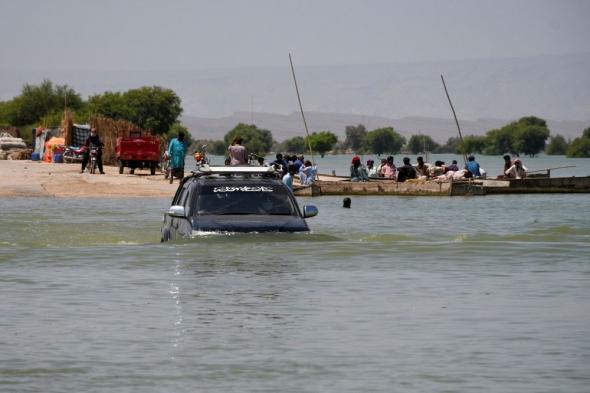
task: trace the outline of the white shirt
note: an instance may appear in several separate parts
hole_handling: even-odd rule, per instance
[[[525,166],[521,164],[520,167],[515,166],[517,165],[512,165],[510,168],[505,171],[505,174],[509,176],[511,178],[521,179],[526,177],[528,170]]]

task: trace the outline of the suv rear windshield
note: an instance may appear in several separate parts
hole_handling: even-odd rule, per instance
[[[198,194],[196,213],[198,215],[242,215],[246,214],[269,215],[296,215],[296,211],[286,188],[278,185],[230,185],[219,184],[215,185],[207,185],[201,186]]]

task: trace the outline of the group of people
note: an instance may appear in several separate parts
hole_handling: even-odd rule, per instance
[[[455,180],[472,177],[482,177],[479,166],[472,165],[473,172],[468,168],[460,170],[455,159],[451,164],[446,164],[442,161],[437,161],[433,164],[426,163],[421,156],[417,157],[417,164],[413,166],[409,157],[404,157],[402,166],[396,167],[394,163],[394,157],[390,156],[383,158],[378,166],[375,166],[374,160],[368,159],[365,168],[362,164],[359,156],[354,156],[351,163],[350,170],[351,181],[367,181],[371,178],[377,178],[392,179],[399,182],[403,182],[413,179],[425,180],[432,179],[440,179],[440,175],[447,179],[450,175]]]
[[[277,169],[282,171],[282,180],[292,191],[294,177],[298,174],[300,182],[300,185],[311,185],[315,180],[317,173],[317,168],[310,160],[306,160],[303,155],[283,155],[282,153],[278,153],[275,160],[269,164]]]
[[[368,159],[365,166],[362,165],[360,157],[355,155],[352,159],[350,169],[350,175],[351,181],[367,181],[371,178],[387,178],[402,182],[413,179],[426,180],[451,181],[462,180],[472,178],[486,178],[486,172],[475,159],[474,155],[470,155],[467,159],[466,165],[463,169],[459,169],[457,160],[452,160],[451,165],[439,160],[432,164],[424,162],[423,157],[418,156],[416,165],[412,165],[410,157],[403,157],[403,166],[396,167],[394,163],[394,157],[390,156],[383,158],[377,167],[373,159]],[[504,156],[505,164],[503,177],[517,179],[526,177],[528,169],[523,166],[521,160],[517,159],[512,161],[510,155]]]
[[[461,180],[472,178],[485,178],[486,174],[473,155],[469,155],[464,169],[459,169],[456,159],[450,165],[440,160],[432,164],[424,162],[423,157],[418,156],[416,165],[412,165],[410,157],[403,157],[403,166],[395,167],[393,155],[382,159],[376,167],[374,160],[369,159],[364,167],[359,156],[354,156],[351,161],[350,172],[350,181],[367,181],[371,178],[380,178],[393,179],[399,182],[403,182],[414,179],[427,180],[431,179],[440,181]],[[263,157],[256,157],[259,166],[273,166],[282,173],[282,180],[292,190],[294,178],[298,173],[301,185],[309,185],[313,183],[317,174],[317,167],[309,160],[305,160],[304,155],[285,155],[278,153],[275,160],[270,163],[266,163]],[[177,137],[172,139],[168,146],[167,153],[170,160],[171,171],[170,184],[174,177],[180,178],[184,177],[184,160],[187,153],[187,149],[184,132],[180,131]],[[225,165],[248,165],[251,158],[242,142],[242,137],[236,136],[228,149],[228,156]],[[498,178],[521,179],[527,176],[528,170],[519,159],[512,160],[511,155],[504,155],[504,172]],[[102,162],[102,142],[94,126],[84,144],[87,148],[98,147],[97,162],[100,173],[104,174]],[[88,150],[84,156],[81,170],[83,174],[89,160]]]
[[[228,149],[228,155],[224,164],[233,166],[238,165],[248,165],[251,158],[255,158],[255,160],[259,166],[273,166],[276,170],[281,172],[282,180],[292,191],[295,177],[298,173],[301,185],[311,185],[315,179],[317,172],[316,166],[309,160],[305,160],[304,155],[285,155],[278,153],[275,160],[268,164],[263,157],[253,155],[249,155],[246,149],[242,144],[242,137],[236,136]]]

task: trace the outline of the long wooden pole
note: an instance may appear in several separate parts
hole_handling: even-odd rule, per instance
[[[309,147],[312,163],[314,166],[315,164],[314,158],[313,154],[313,151],[311,147],[310,137],[306,120],[303,109],[297,82],[293,65],[291,55],[289,52],[289,57],[292,74],[296,91],[301,114],[303,121],[306,133],[308,144],[308,149]]]
[[[443,75],[441,73],[441,78],[444,89],[450,105],[455,120],[459,135],[461,145],[461,149],[463,153],[463,155],[465,166],[467,162],[467,160],[464,142],[461,131],[457,116],[453,105],[447,89]]]
[[[576,167],[575,165],[571,165],[569,166],[565,166],[549,168],[542,169],[530,171],[527,172],[529,173],[534,173],[548,171],[567,168],[572,168]]]

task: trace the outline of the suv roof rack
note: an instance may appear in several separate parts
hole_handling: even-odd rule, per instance
[[[279,172],[272,166],[251,166],[247,165],[231,166],[210,166],[206,164],[198,167],[197,171],[193,172],[194,174],[199,175],[206,175],[219,174],[234,175],[232,174],[241,175],[248,174],[267,175],[276,176]]]

